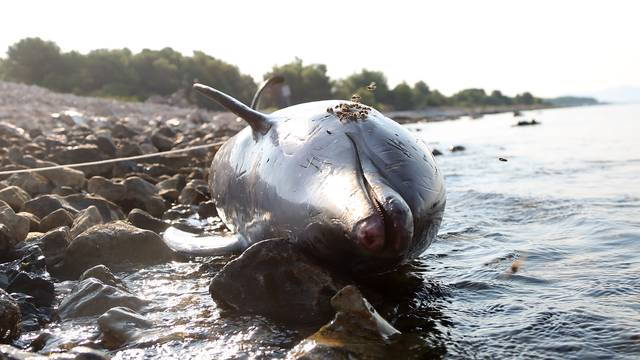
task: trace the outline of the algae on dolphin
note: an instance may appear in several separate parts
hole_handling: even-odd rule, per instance
[[[178,251],[205,254],[242,248],[269,238],[286,237],[317,259],[330,265],[354,272],[365,270],[386,270],[422,253],[434,240],[442,218],[446,200],[443,178],[427,145],[400,125],[372,108],[355,102],[334,100],[313,102],[292,106],[267,115],[252,109],[226,94],[204,85],[194,84],[195,89],[217,102],[246,121],[250,125],[228,140],[217,152],[212,163],[209,182],[212,196],[222,220],[237,236],[225,239],[191,237],[189,244],[179,244],[175,239],[175,229],[170,228],[165,235],[166,242]],[[218,248],[213,242],[220,240]]]

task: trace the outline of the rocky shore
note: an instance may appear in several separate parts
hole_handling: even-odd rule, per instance
[[[77,168],[61,168],[37,172],[6,173],[0,176],[0,345],[0,358],[103,359],[129,348],[145,349],[187,337],[198,339],[212,334],[185,335],[177,330],[185,322],[206,322],[213,307],[221,311],[266,317],[305,328],[281,355],[290,358],[378,358],[403,342],[397,339],[400,332],[384,320],[350,281],[316,266],[313,260],[295,252],[285,239],[273,239],[253,246],[238,257],[191,260],[171,250],[160,237],[170,224],[190,232],[226,231],[209,196],[207,169],[218,146],[181,153]],[[37,87],[0,82],[0,173],[147,154],[223,141],[244,126],[232,114],[154,104],[129,103],[54,93]],[[164,266],[194,263],[201,268],[181,275],[167,274],[171,282],[211,280],[208,300],[194,305],[190,299],[171,306],[150,298],[149,291],[161,298],[170,288],[146,289],[148,283]],[[181,319],[179,308],[186,312],[195,307],[204,319],[178,320],[166,326],[159,314]],[[207,325],[224,337],[229,325],[225,320],[210,320]],[[65,336],[65,330],[82,326],[89,332]]]

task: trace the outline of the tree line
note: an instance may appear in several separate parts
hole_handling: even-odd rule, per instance
[[[10,46],[4,59],[0,58],[0,79],[42,86],[55,91],[83,95],[113,97],[128,100],[143,101],[153,95],[170,95],[181,89],[189,101],[203,107],[219,109],[215,104],[191,93],[191,83],[197,81],[213,86],[236,97],[245,103],[249,102],[258,86],[251,76],[241,72],[238,67],[196,50],[192,56],[185,56],[169,47],[159,50],[144,49],[136,54],[125,48],[112,50],[100,49],[84,54],[74,51],[64,52],[53,42],[35,38],[25,38]],[[322,64],[305,64],[297,58],[290,63],[273,67],[264,77],[282,75],[290,89],[290,104],[329,99],[350,99],[353,94],[359,94],[363,103],[385,110],[401,110],[418,109],[435,106],[485,106],[522,104],[529,105],[544,102],[528,92],[509,97],[496,90],[488,94],[482,89],[466,89],[448,97],[431,88],[423,81],[410,85],[404,82],[390,88],[383,72],[364,69],[345,78],[334,80],[327,75],[327,66]],[[280,103],[275,92],[265,94],[262,104],[266,106],[275,106]]]

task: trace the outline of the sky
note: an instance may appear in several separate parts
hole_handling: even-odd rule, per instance
[[[384,72],[392,86],[404,81],[411,84],[420,80],[448,95],[464,88],[498,89],[509,95],[527,91],[545,97],[573,94],[587,94],[610,88],[640,86],[640,1],[509,0],[385,1],[342,0],[338,1],[247,1],[243,0],[209,1],[116,0],[104,1],[43,1],[21,0],[0,3],[0,53],[4,58],[7,47],[23,38],[36,36],[56,42],[63,51],[76,50],[84,53],[97,48],[128,48],[134,51],[171,47],[187,55],[197,49],[230,63],[258,79],[274,65],[287,63],[299,56],[305,63],[326,63],[331,78],[341,78],[365,68]]]

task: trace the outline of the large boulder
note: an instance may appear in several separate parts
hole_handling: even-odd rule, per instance
[[[61,208],[54,211],[41,219],[39,228],[40,232],[46,232],[52,229],[59,227],[65,226],[69,227],[73,224],[74,218],[66,209]]]
[[[133,263],[138,264],[156,264],[172,260],[173,253],[155,232],[140,229],[124,222],[119,221],[110,223],[93,226],[72,240],[65,253],[65,268],[72,274],[80,275],[85,270],[96,265],[103,264],[111,268]]]
[[[213,299],[221,307],[247,313],[254,313],[267,316],[280,321],[299,323],[321,323],[327,321],[333,313],[329,299],[343,286],[342,281],[304,255],[290,242],[284,239],[270,239],[255,244],[246,250],[242,255],[225,265],[211,281],[209,290]]]
[[[78,283],[71,292],[62,300],[58,309],[59,314],[62,319],[77,318],[77,317],[101,315],[108,310],[115,307],[122,306],[134,309],[140,309],[148,302],[137,297],[127,291],[102,283],[100,280],[90,277]]]
[[[6,181],[7,184],[17,186],[21,188],[27,192],[32,196],[41,194],[48,193],[53,189],[53,185],[49,181],[47,178],[40,174],[35,172],[30,172],[28,173],[19,173],[11,175]]]
[[[128,207],[133,208],[137,207],[145,210],[155,217],[160,217],[166,209],[164,201],[158,194],[158,190],[156,186],[140,177],[136,176],[132,176],[124,180],[124,184],[126,188],[126,194],[123,200],[127,203]]]

